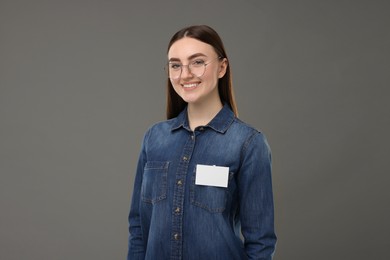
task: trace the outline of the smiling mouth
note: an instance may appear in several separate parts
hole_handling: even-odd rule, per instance
[[[188,84],[183,84],[181,85],[185,88],[194,88],[198,86],[200,84],[198,83],[192,83]]]

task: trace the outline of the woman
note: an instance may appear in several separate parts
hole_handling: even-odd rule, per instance
[[[139,159],[135,180],[129,219],[129,242],[128,259],[271,259],[275,248],[276,238],[274,231],[274,215],[271,176],[271,161],[270,150],[265,138],[261,133],[239,120],[233,94],[229,64],[222,41],[218,35],[212,28],[203,25],[187,27],[177,32],[172,38],[168,47],[167,115],[168,120],[152,126],[145,134]]]

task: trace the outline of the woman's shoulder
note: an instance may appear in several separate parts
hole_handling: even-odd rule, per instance
[[[235,116],[233,123],[233,127],[234,127],[240,130],[243,134],[246,133],[250,135],[258,134],[258,135],[262,136],[264,135],[262,131],[249,123],[246,122],[236,117]]]
[[[163,131],[169,130],[169,132],[172,128],[175,120],[175,118],[172,119],[164,120],[156,122],[152,124],[148,127],[147,132],[160,131],[160,132]]]
[[[254,147],[259,149],[263,151],[269,151],[270,153],[270,147],[267,139],[264,133],[259,129],[250,124],[247,123],[237,118],[235,118],[233,125],[236,129],[237,132],[238,130],[243,139],[245,150],[250,149],[247,147]]]
[[[163,135],[165,136],[171,133],[171,132],[174,127],[176,120],[175,122],[175,118],[171,119],[156,122],[150,125],[147,129],[145,133],[146,136],[155,135],[157,134],[159,136]]]

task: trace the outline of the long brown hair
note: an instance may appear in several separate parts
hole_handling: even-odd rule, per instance
[[[228,59],[226,53],[223,43],[221,39],[215,30],[210,27],[206,25],[196,25],[192,26],[186,27],[174,34],[169,43],[167,53],[174,42],[185,37],[188,37],[196,39],[212,46],[216,52],[219,57]],[[237,117],[238,115],[236,104],[233,91],[232,80],[229,62],[224,76],[218,80],[218,89],[220,98],[222,103],[227,103]],[[167,80],[167,106],[166,110],[167,116],[167,120],[175,117],[184,109],[187,104],[175,91],[173,87],[169,78]]]

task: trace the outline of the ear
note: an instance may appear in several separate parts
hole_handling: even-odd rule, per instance
[[[228,65],[228,60],[225,58],[222,59],[224,60],[220,61],[218,73],[218,78],[222,78],[226,73]]]

